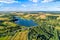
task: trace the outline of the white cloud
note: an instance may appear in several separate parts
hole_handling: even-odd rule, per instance
[[[0,8],[1,10],[0,11],[19,11],[20,9],[21,8],[13,7],[15,8],[11,7],[2,7]]]
[[[37,0],[29,0],[36,3],[39,1]]]
[[[53,7],[55,8],[51,8],[51,10],[56,11],[60,11],[60,8],[58,7]]]
[[[44,3],[48,2],[46,3],[51,2],[54,0],[44,0],[40,2]]]
[[[0,0],[1,3],[17,3],[17,1],[11,0]]]
[[[58,7],[46,7],[48,8],[43,8],[43,10],[48,11],[60,11],[60,8]]]
[[[27,5],[23,4],[20,6],[27,7],[25,6]]]

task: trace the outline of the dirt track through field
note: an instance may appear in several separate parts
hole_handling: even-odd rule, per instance
[[[28,31],[22,31],[24,32],[20,32],[11,40],[27,40],[28,38],[27,39],[28,33]]]

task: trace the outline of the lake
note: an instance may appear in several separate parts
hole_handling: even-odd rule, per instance
[[[37,26],[37,23],[36,23],[32,20],[23,19],[19,17],[16,17],[14,18],[18,20],[14,22],[17,24],[23,26],[31,27],[32,26]]]

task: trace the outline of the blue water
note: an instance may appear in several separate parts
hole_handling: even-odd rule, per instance
[[[33,26],[37,26],[37,22],[36,24],[33,20],[22,19],[18,17],[15,18],[19,20],[15,21],[16,24],[23,26],[27,26],[28,27]]]

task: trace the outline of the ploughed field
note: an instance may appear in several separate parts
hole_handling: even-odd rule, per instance
[[[14,13],[10,14],[0,14],[0,40],[60,40],[60,14],[51,14],[45,13],[47,14],[43,13],[31,14]]]

